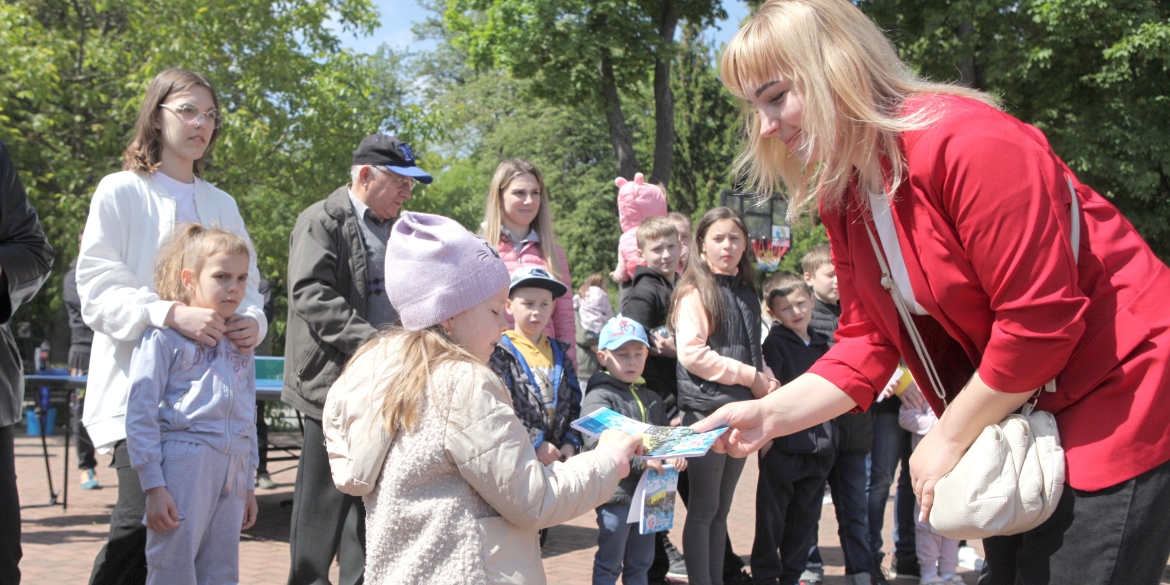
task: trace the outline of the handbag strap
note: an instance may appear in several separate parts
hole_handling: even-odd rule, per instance
[[[936,394],[943,402],[944,406],[948,405],[944,388],[939,375],[930,357],[925,344],[913,320],[903,297],[900,293],[893,278],[885,257],[868,222],[864,222],[870,242],[873,247],[882,272],[881,284],[892,296],[900,317],[908,332],[915,350],[926,370],[930,383]],[[1065,175],[1071,196],[1070,217],[1070,237],[1075,265],[1079,260],[1080,234],[1080,218],[1078,197],[1071,176]],[[1056,392],[1055,378],[1044,385],[1043,389],[1048,392]],[[1035,401],[1039,395],[1038,390],[1032,400]]]

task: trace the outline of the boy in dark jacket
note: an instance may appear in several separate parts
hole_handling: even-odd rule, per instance
[[[651,343],[644,374],[647,386],[661,396],[668,416],[674,416],[677,391],[677,362],[674,341],[665,328],[680,255],[679,235],[675,223],[665,217],[649,217],[639,226],[636,233],[639,253],[647,265],[636,267],[632,280],[632,286],[622,301],[620,314],[637,322],[643,326]]]
[[[834,342],[834,336],[841,311],[839,300],[839,294],[835,269],[832,263],[829,244],[823,244],[810,249],[802,259],[803,278],[813,291],[815,305],[809,327],[829,338],[831,347]]]
[[[542,331],[552,315],[555,300],[568,292],[567,287],[540,267],[528,266],[519,268],[512,274],[507,309],[514,318],[514,329],[504,332],[489,361],[489,365],[509,389],[515,411],[527,430],[542,464],[548,465],[575,455],[581,447],[581,437],[569,424],[580,416],[581,392],[572,361],[567,357],[568,344],[546,336]]]
[[[796,585],[806,567],[810,550],[820,518],[825,481],[834,461],[834,439],[831,421],[779,438],[761,450],[756,503],[756,530],[751,559],[753,578],[757,584]],[[768,279],[763,288],[767,310],[774,321],[762,347],[765,362],[782,384],[787,384],[802,374],[818,359],[828,351],[828,338],[808,327],[813,307],[812,292],[802,279],[794,274],[781,272]]]
[[[868,477],[866,459],[873,443],[873,421],[871,412],[842,414],[833,421],[836,438],[836,456],[828,478],[838,524],[839,536],[845,559],[846,577],[850,584],[866,585],[878,576],[869,540],[867,491]],[[815,305],[808,328],[828,337],[831,348],[841,310],[835,269],[832,263],[829,245],[825,244],[811,249],[802,259],[803,278],[813,291]],[[823,563],[814,536],[808,567],[801,580],[811,585],[823,581]]]
[[[648,355],[649,345],[644,328],[637,322],[620,315],[610,320],[600,331],[598,359],[603,369],[591,376],[581,411],[584,416],[603,408],[608,408],[630,418],[654,425],[664,426],[669,423],[660,396],[648,389],[642,376]],[[648,571],[655,558],[655,534],[641,535],[638,523],[626,523],[632,498],[642,474],[646,468],[663,471],[663,462],[635,458],[630,474],[619,482],[615,495],[605,504],[597,508],[599,533],[592,580],[594,585],[614,584],[620,574],[625,584],[646,583]],[[685,470],[686,459],[671,460],[676,471]],[[593,448],[598,441],[591,437],[585,439],[587,448]]]

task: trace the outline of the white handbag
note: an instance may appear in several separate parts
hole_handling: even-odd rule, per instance
[[[1051,517],[1062,495],[1065,478],[1065,460],[1054,415],[1034,408],[1040,388],[1032,398],[1019,412],[1007,416],[1000,423],[986,426],[953,470],[935,483],[933,504],[929,520],[932,527],[943,536],[956,539],[976,539],[1017,534],[1033,529]],[[883,254],[867,223],[867,230],[882,271],[882,285],[890,293],[937,396],[946,404],[945,389],[902,297],[898,291]],[[1071,242],[1075,260],[1079,257],[1080,221],[1078,200],[1072,180],[1067,178],[1071,196]],[[1044,386],[1043,390],[1055,393],[1055,379]]]

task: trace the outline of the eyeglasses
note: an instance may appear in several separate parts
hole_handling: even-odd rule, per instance
[[[387,170],[382,169],[377,166],[372,165],[369,167],[378,174],[385,174],[389,175],[395,184],[401,189],[412,191],[417,184],[414,178],[402,176]]]
[[[204,112],[200,112],[197,106],[190,104],[184,104],[179,106],[175,106],[167,104],[160,104],[159,107],[167,109],[174,112],[186,123],[198,122],[210,124],[214,128],[218,128],[222,125],[223,117],[218,110],[214,109]]]

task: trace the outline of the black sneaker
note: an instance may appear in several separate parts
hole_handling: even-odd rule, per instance
[[[736,572],[730,573],[724,572],[724,585],[754,585],[751,575],[746,571],[741,569]]]
[[[896,558],[893,565],[893,574],[889,577],[892,579],[920,579],[921,574],[919,565],[917,558],[907,559],[898,559]]]

